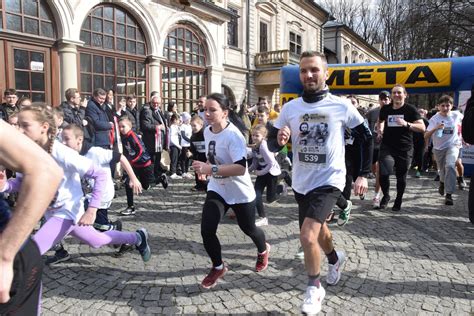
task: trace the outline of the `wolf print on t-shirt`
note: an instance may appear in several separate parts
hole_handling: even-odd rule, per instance
[[[299,160],[302,166],[314,167],[315,165],[322,166],[326,164],[327,160],[327,150],[326,146],[329,132],[328,131],[328,116],[321,114],[304,114],[300,119],[299,134],[297,148],[297,152]]]

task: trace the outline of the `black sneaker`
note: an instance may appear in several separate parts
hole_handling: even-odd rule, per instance
[[[119,219],[115,220],[117,221],[111,222],[110,223],[112,227],[112,230],[121,231],[122,231],[122,229],[123,225],[121,220]]]
[[[45,265],[53,266],[59,264],[59,263],[67,261],[71,259],[70,255],[67,250],[61,249],[63,250],[56,251],[54,255],[52,256],[47,257],[44,263],[45,263]]]
[[[396,199],[392,208],[392,211],[397,212],[401,210],[401,207],[402,201],[398,199]]]
[[[112,230],[121,231],[122,231],[122,221],[118,219],[118,220],[114,221],[116,222],[111,222]],[[116,244],[112,246],[116,249],[120,247],[122,245]]]
[[[454,204],[453,199],[451,194],[446,194],[445,201],[445,205],[452,205]]]
[[[114,253],[114,257],[119,258],[117,257],[122,257],[125,253],[133,251],[135,247],[133,245],[127,244],[122,244],[119,249],[118,252]]]
[[[125,210],[120,212],[121,215],[126,216],[131,216],[136,214],[136,211],[134,207],[132,205],[131,207],[127,207]]]
[[[380,203],[380,205],[378,209],[382,209],[380,210],[386,209],[387,206],[390,200],[390,197],[384,195],[381,200]]]
[[[466,182],[464,181],[463,177],[458,177],[457,179],[458,185],[458,189],[460,190],[464,190],[467,186]]]
[[[444,191],[444,183],[442,182],[440,182],[439,186],[438,191],[441,196],[444,196],[445,192]]]
[[[143,261],[145,262],[149,261],[151,256],[151,252],[148,241],[148,234],[145,228],[141,228],[136,231],[140,236],[141,237],[141,241],[140,245],[136,246],[136,248],[139,252],[141,256]]]
[[[440,179],[439,174],[435,176],[437,177],[434,178],[434,181],[440,181]]]
[[[162,174],[160,177],[160,181],[164,189],[167,189],[168,185],[168,179],[166,175],[167,174]]]

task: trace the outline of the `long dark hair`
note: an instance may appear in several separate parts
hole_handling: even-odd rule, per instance
[[[227,96],[221,93],[213,93],[209,95],[208,94],[207,99],[215,100],[220,106],[223,111],[228,111],[228,117],[229,121],[237,127],[241,132],[244,136],[249,130],[245,125],[243,121],[231,107],[230,102]]]

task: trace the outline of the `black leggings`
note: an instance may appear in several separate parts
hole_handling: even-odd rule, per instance
[[[206,251],[211,259],[212,263],[214,267],[221,265],[222,263],[221,245],[216,234],[219,222],[230,207],[234,210],[239,227],[245,234],[249,236],[257,247],[259,253],[266,251],[266,241],[264,231],[255,225],[255,201],[247,203],[228,205],[220,195],[212,191],[208,191],[207,194],[203,209],[201,225],[201,233]]]
[[[266,217],[263,202],[263,192],[267,187],[266,195],[266,199],[269,204],[277,200],[277,192],[276,192],[278,176],[274,176],[269,173],[265,174],[266,175],[257,176],[254,187],[256,194],[256,207],[258,215],[262,218]]]
[[[379,156],[380,172],[380,185],[384,196],[389,197],[389,190],[390,184],[389,177],[395,167],[395,173],[397,181],[397,200],[401,202],[406,186],[406,179],[409,167],[411,163],[412,156],[413,150],[406,151],[402,151],[398,150],[382,145]]]

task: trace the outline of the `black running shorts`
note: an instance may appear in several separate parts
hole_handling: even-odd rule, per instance
[[[304,220],[304,219],[308,217],[314,219],[324,225],[327,217],[335,206],[337,201],[341,194],[341,191],[335,187],[331,186],[324,186],[313,189],[305,195],[295,192],[295,198],[298,204],[300,228]]]

